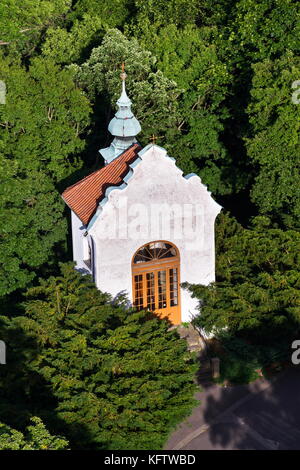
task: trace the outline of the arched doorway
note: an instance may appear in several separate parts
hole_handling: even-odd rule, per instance
[[[133,300],[135,307],[141,310],[148,309],[163,317],[167,316],[173,324],[181,324],[180,295],[180,258],[178,250],[172,243],[165,241],[156,241],[148,243],[140,248],[133,257],[132,264]]]

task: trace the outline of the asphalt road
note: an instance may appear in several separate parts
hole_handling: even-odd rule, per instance
[[[212,384],[207,384],[197,398],[202,402],[194,411],[191,417],[178,428],[171,436],[165,448],[169,449],[198,450],[274,450],[295,449],[300,450],[300,369],[292,368],[287,370],[274,381],[270,382],[263,379],[247,386],[223,388]]]

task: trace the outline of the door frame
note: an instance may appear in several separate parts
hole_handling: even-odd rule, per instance
[[[170,292],[169,269],[177,268],[177,288],[178,302],[177,306],[171,307],[171,306],[160,309],[155,307],[154,313],[162,317],[168,317],[172,323],[172,313],[167,314],[167,309],[174,309],[173,312],[177,311],[176,317],[179,317],[179,321],[174,324],[181,324],[181,299],[180,276],[180,256],[178,248],[173,243],[166,240],[157,240],[153,241],[150,241],[138,248],[132,258],[131,266],[132,288],[132,300],[134,305],[135,299],[135,283],[134,276],[139,275],[143,275],[143,309],[148,309],[144,302],[147,301],[147,296],[146,273],[153,273],[165,270],[166,272],[166,293],[167,305],[170,301]],[[146,246],[152,243],[161,243],[159,242],[170,244],[176,251],[176,256],[163,258],[139,263],[134,263],[134,259],[138,252]],[[155,280],[155,298],[157,301],[158,296],[156,282]]]

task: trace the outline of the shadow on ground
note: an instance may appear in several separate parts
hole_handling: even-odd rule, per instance
[[[165,448],[170,449],[199,450],[300,450],[300,368],[290,367],[272,378],[272,380],[260,379],[250,384],[223,387],[214,383],[211,378],[210,365],[206,357],[202,355],[198,379],[201,390],[196,396],[200,403],[194,410],[192,414],[171,436]]]

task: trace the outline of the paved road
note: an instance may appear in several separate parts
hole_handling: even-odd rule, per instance
[[[165,448],[169,449],[198,450],[224,450],[251,449],[256,450],[267,449],[271,450],[296,449],[300,450],[300,369],[292,368],[287,370],[273,382],[261,379],[247,386],[231,387],[225,388],[209,383],[204,384],[203,391],[196,396],[202,402],[194,411],[191,417],[183,423],[171,436]]]

